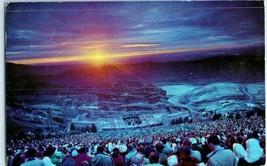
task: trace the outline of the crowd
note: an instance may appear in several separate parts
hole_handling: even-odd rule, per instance
[[[208,122],[187,123],[183,124],[168,126],[162,126],[124,130],[106,131],[97,133],[67,134],[61,137],[56,137],[37,140],[9,140],[7,143],[6,161],[8,166],[34,166],[84,166],[88,165],[93,166],[158,166],[184,166],[205,165],[212,166],[223,165],[227,166],[252,165],[264,165],[265,161],[265,122],[263,117],[255,115],[249,118],[244,117],[240,119],[227,119]]]

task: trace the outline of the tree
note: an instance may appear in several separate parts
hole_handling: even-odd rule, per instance
[[[215,113],[212,118],[213,121],[218,120],[222,117],[221,113],[215,114],[217,113]]]
[[[228,119],[229,118],[230,119],[234,118],[233,113],[229,113]]]
[[[26,134],[25,134],[24,130],[20,130],[17,136],[18,139],[25,139],[26,138]]]
[[[179,117],[178,120],[178,124],[180,124],[184,122],[182,117]]]
[[[92,132],[96,133],[97,132],[97,128],[95,124],[92,124],[91,131]]]
[[[255,107],[254,109],[253,107],[253,112],[255,112],[258,116],[262,116],[265,117],[265,110],[263,110],[257,107]]]
[[[238,112],[235,117],[236,119],[240,119],[241,117],[241,116]]]
[[[70,128],[71,131],[75,131],[75,126],[72,122]]]
[[[172,119],[170,123],[170,125],[174,125],[175,123],[175,119]]]
[[[43,137],[44,136],[40,133],[43,133],[43,130],[40,128],[36,128],[34,131],[35,135],[35,139],[38,140],[42,139]]]
[[[247,118],[249,118],[255,114],[255,112],[254,111],[250,111],[246,113]]]

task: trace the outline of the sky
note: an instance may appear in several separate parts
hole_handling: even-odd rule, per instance
[[[209,56],[213,56],[237,52],[245,48],[264,47],[264,11],[263,2],[240,1],[204,2],[190,2],[172,1],[166,2],[160,1],[156,2],[150,1],[145,2],[139,1],[132,2],[64,2],[60,3],[54,2],[30,2],[10,3],[6,5],[5,22],[6,39],[5,48],[5,61],[14,63],[30,65],[80,63],[87,63],[93,65],[101,65],[111,63],[124,63],[144,61],[191,60],[198,59]]]

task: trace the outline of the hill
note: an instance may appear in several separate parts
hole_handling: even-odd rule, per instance
[[[54,66],[50,68],[46,66],[31,66],[19,65],[6,63],[6,108],[8,135],[11,136],[22,130],[27,130],[34,131],[38,129],[44,132],[50,132],[61,131],[65,129],[71,121],[79,115],[86,113],[89,119],[94,122],[104,118],[107,126],[111,125],[111,120],[113,126],[120,125],[124,125],[123,119],[129,114],[134,115],[141,123],[149,124],[147,117],[142,114],[151,115],[159,121],[160,118],[168,117],[170,121],[174,115],[181,114],[188,112],[197,120],[202,120],[201,113],[223,113],[253,110],[255,108],[265,109],[264,78],[264,56],[253,55],[249,55],[239,56],[224,56],[194,61],[180,62],[167,62],[163,63],[155,62],[150,62],[135,64],[122,64],[97,67]]]

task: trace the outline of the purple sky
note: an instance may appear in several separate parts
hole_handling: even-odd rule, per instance
[[[217,55],[252,47],[264,47],[264,11],[263,2],[250,2],[252,1],[234,2],[173,2],[92,2],[72,3],[68,2],[62,3],[49,2],[43,3],[10,3],[6,8],[6,24],[5,28],[7,36],[6,51],[6,61],[21,64],[32,64],[30,65],[81,62],[91,64],[119,63],[130,61],[142,61],[143,58],[147,61],[166,61],[166,59],[177,60],[187,60]]]

